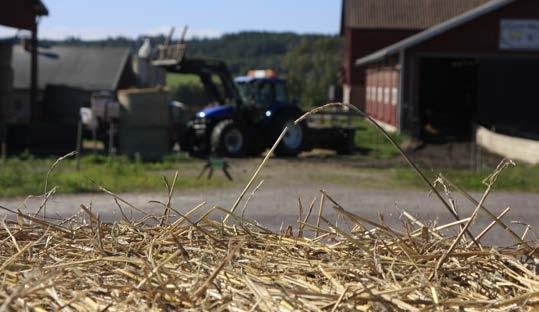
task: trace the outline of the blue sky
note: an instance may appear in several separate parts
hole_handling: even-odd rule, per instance
[[[167,33],[171,26],[175,26],[179,35],[179,28],[189,24],[188,36],[207,37],[215,37],[225,33],[249,30],[278,31],[291,31],[301,33],[314,33],[335,34],[339,31],[341,0],[43,0],[50,12],[49,16],[42,19],[40,30],[40,38],[62,39],[71,35],[85,39],[97,39],[120,35],[134,37],[140,34],[150,34]],[[17,30],[3,27],[0,30],[0,37],[13,35]]]

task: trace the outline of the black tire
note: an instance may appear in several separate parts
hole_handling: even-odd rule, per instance
[[[213,129],[210,138],[212,153],[219,156],[240,157],[245,155],[248,146],[247,137],[244,130],[240,127],[232,120],[223,120],[216,125]]]
[[[305,129],[303,124],[295,125],[293,124],[296,119],[293,115],[289,115],[282,118],[277,122],[274,131],[277,135],[274,137],[277,138],[284,128],[288,125],[289,129],[285,136],[275,150],[275,154],[280,157],[296,157],[303,149],[304,142],[305,138]]]

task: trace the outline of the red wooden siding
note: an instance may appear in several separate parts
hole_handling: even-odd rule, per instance
[[[397,67],[393,65],[385,65],[383,66],[373,66],[366,70],[366,80],[367,90],[365,99],[366,101],[366,111],[369,115],[378,120],[393,126],[397,127],[397,112],[399,80],[399,71]]]

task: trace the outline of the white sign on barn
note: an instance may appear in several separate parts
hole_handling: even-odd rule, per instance
[[[502,19],[500,22],[500,33],[499,48],[502,50],[539,50],[539,20],[513,19]]]

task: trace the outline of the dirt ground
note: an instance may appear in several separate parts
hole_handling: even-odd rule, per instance
[[[305,214],[312,200],[317,197],[311,219],[314,223],[315,217],[318,213],[320,190],[325,190],[347,210],[377,221],[383,214],[384,222],[396,226],[400,225],[403,211],[409,212],[422,220],[443,224],[454,220],[437,198],[430,196],[428,190],[414,190],[392,189],[389,182],[385,188],[376,187],[361,182],[373,178],[360,173],[358,170],[351,170],[352,166],[370,166],[352,159],[335,157],[330,154],[314,156],[307,154],[297,160],[271,159],[255,183],[257,185],[264,181],[257,192],[253,195],[245,209],[245,215],[275,230],[292,223],[295,228],[298,214],[298,199],[300,197]],[[172,201],[172,206],[184,213],[205,200],[208,209],[216,205],[229,209],[241,191],[245,182],[255,169],[261,159],[234,160],[230,161],[232,175],[239,181],[224,189],[204,189],[184,191],[176,193]],[[62,195],[58,194],[47,205],[47,215],[51,217],[66,218],[80,211],[80,204],[91,205],[93,210],[99,214],[105,222],[121,219],[120,211],[110,196],[105,194]],[[526,222],[536,229],[539,224],[539,194],[495,192],[488,197],[485,205],[495,213],[499,213],[508,206],[511,210],[504,219],[508,224],[512,221]],[[120,197],[137,207],[149,213],[160,215],[163,211],[162,206],[148,202],[152,200],[167,201],[164,193],[120,194]],[[1,206],[28,212],[34,212],[42,201],[38,198],[28,199],[25,203],[23,198],[0,199]],[[508,235],[497,229],[484,238],[485,242],[500,245],[507,245],[512,243]],[[454,195],[462,217],[469,216],[475,207],[460,195]],[[339,219],[329,203],[325,205],[325,213],[346,229],[350,226]],[[474,233],[480,232],[491,220],[482,214],[473,228]],[[329,174],[346,178],[347,184],[341,181],[337,183],[331,179],[319,179]],[[524,232],[524,226],[517,223],[510,224],[518,234]],[[239,206],[237,211],[241,213],[245,206],[245,199]],[[481,194],[473,193],[474,198],[479,199]],[[125,211],[131,213],[129,208],[124,205]],[[532,232],[528,238],[535,238]]]
[[[422,168],[469,169],[473,169],[484,166],[495,167],[503,157],[487,152],[471,142],[457,142],[434,144],[424,144],[420,142],[413,142],[403,147],[412,161]],[[315,162],[327,161],[344,164],[355,167],[368,168],[389,168],[397,166],[407,166],[405,161],[402,157],[398,156],[385,159],[378,159],[367,157],[361,157],[370,151],[358,148],[355,155],[348,157],[339,156],[330,151],[322,150],[316,150],[302,154],[302,160]]]

